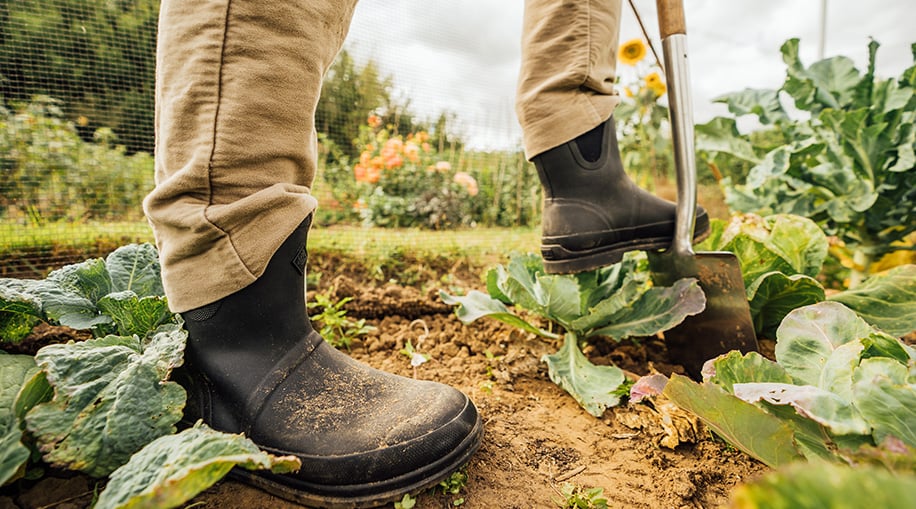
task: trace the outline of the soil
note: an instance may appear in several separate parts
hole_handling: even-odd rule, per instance
[[[733,487],[765,471],[766,467],[721,442],[688,415],[660,399],[617,407],[596,418],[588,414],[565,392],[549,380],[542,356],[556,351],[561,346],[486,318],[465,327],[437,297],[439,288],[452,292],[482,287],[479,267],[449,266],[446,272],[432,270],[410,287],[377,280],[355,264],[315,256],[325,274],[340,274],[334,279],[323,278],[318,290],[354,299],[347,304],[348,316],[365,319],[377,329],[350,344],[350,355],[377,368],[407,376],[447,383],[467,393],[477,403],[485,424],[484,443],[466,467],[467,483],[457,496],[434,489],[417,496],[417,509],[454,507],[460,499],[462,508],[555,508],[564,482],[587,488],[601,487],[610,507],[645,508],[703,508],[724,505]],[[89,507],[97,482],[80,475],[50,471],[41,481],[21,481],[0,491],[0,508],[50,508],[69,509]],[[654,372],[666,374],[684,371],[668,359],[662,340],[644,337],[640,342],[600,343],[585,349],[593,363],[615,363],[634,377]],[[225,479],[186,504],[198,508],[292,509],[300,507],[239,483]],[[414,370],[401,350],[408,340],[431,359]],[[51,332],[42,330],[33,339],[46,342]]]

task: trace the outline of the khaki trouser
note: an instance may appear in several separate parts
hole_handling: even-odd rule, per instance
[[[262,274],[270,258],[283,241],[318,205],[309,192],[316,172],[316,136],[313,119],[323,77],[343,43],[357,0],[163,0],[161,4],[157,64],[156,109],[156,187],[144,203],[161,256],[163,282],[173,312],[182,312],[214,302],[249,285]],[[613,86],[621,0],[526,0],[522,64],[519,81],[517,109],[528,157],[570,140],[607,120],[618,102]]]

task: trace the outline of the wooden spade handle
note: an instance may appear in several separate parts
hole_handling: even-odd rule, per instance
[[[686,27],[683,0],[656,0],[660,32],[662,40],[673,34],[686,34]]]

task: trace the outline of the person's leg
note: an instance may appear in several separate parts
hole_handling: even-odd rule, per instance
[[[618,149],[612,114],[620,100],[614,88],[616,59],[622,0],[589,0],[566,2],[551,0],[526,0],[523,28],[522,55],[516,109],[523,132],[526,156],[535,163],[544,191],[541,247],[545,270],[552,273],[579,272],[618,262],[626,251],[667,248],[674,236],[675,205],[638,188],[625,174]],[[699,208],[695,236],[699,238],[709,233],[707,212]]]
[[[157,73],[157,186],[144,203],[159,246],[165,288],[172,310],[181,313],[189,333],[184,366],[174,374],[189,392],[184,421],[192,423],[199,418],[218,430],[244,434],[268,452],[297,455],[303,462],[302,470],[292,475],[255,474],[248,480],[284,497],[309,505],[357,507],[383,504],[438,482],[466,461],[479,444],[482,430],[477,410],[464,394],[443,385],[398,377],[365,367],[329,346],[312,328],[306,312],[304,278],[307,233],[316,203],[309,193],[316,166],[316,138],[313,118],[322,80],[345,36],[356,0],[293,0],[273,3],[248,0],[163,0],[161,7]]]

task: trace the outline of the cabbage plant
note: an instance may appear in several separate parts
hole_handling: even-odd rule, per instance
[[[787,67],[786,78],[780,89],[749,89],[717,98],[736,116],[753,115],[761,125],[782,135],[784,142],[775,146],[754,146],[752,136],[739,134],[734,118],[719,117],[697,128],[698,148],[715,159],[716,154],[727,154],[753,165],[744,183],[723,180],[727,202],[733,210],[763,214],[788,213],[813,218],[829,235],[836,235],[853,250],[856,267],[853,276],[853,287],[865,276],[872,261],[887,253],[901,248],[895,244],[916,230],[916,186],[911,185],[916,175],[916,65],[908,68],[897,78],[882,79],[875,75],[875,60],[879,44],[872,40],[868,47],[868,64],[864,72],[856,69],[852,60],[844,56],[831,57],[806,66],[799,60],[799,39],[791,39],[780,48]]]
[[[699,384],[674,374],[662,393],[678,405],[696,414],[714,431],[739,449],[773,467],[804,459],[851,463],[876,458],[885,465],[901,462],[911,469],[916,465],[916,362],[916,351],[902,341],[871,326],[850,309],[837,302],[823,302],[791,311],[778,328],[774,362],[755,352],[744,355],[734,351],[708,362],[704,370],[704,383]]]
[[[618,340],[629,337],[650,336],[676,326],[687,316],[697,314],[705,308],[706,299],[695,278],[677,280],[671,287],[652,287],[644,254],[630,254],[620,263],[593,271],[572,275],[550,275],[545,273],[539,255],[530,254],[513,257],[506,266],[500,265],[487,272],[487,293],[473,290],[464,296],[455,296],[440,292],[441,299],[448,304],[457,305],[456,314],[463,323],[468,324],[482,317],[491,317],[545,338],[558,339],[557,333],[538,326],[525,318],[523,312],[531,313],[548,322],[550,328],[560,327],[565,331],[563,345],[559,351],[542,359],[547,364],[550,378],[577,400],[584,409],[599,418],[607,408],[618,405],[626,392],[624,372],[615,366],[596,366],[587,359],[578,344],[598,335]]]

